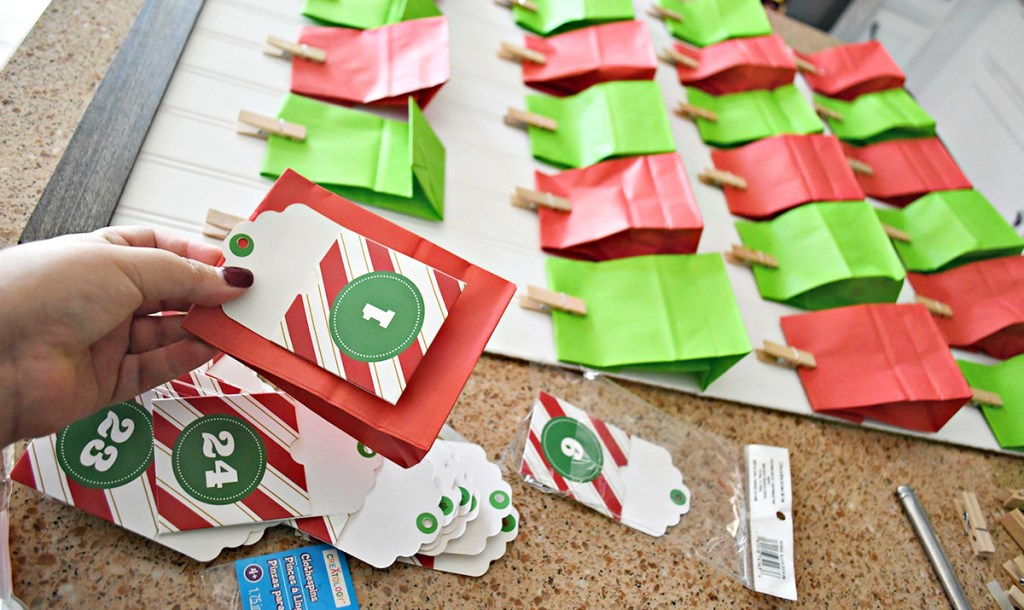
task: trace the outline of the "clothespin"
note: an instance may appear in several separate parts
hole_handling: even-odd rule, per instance
[[[322,64],[326,62],[326,51],[322,49],[286,40],[272,35],[268,35],[263,53],[273,57],[284,58],[297,57]]]
[[[582,299],[568,295],[566,293],[551,291],[528,284],[525,296],[521,295],[519,301],[520,307],[536,311],[547,312],[557,310],[583,316],[587,313],[586,304]]]
[[[211,208],[208,211],[202,234],[212,238],[224,240],[235,226],[246,219],[216,210]]]
[[[1020,508],[1024,505],[1024,489],[1014,491],[1004,499],[1002,506],[1006,509],[1011,509],[1009,510]]]
[[[510,201],[514,206],[535,210],[539,207],[568,212],[572,210],[570,201],[563,197],[557,196],[547,192],[517,187],[515,193],[511,196]]]
[[[1013,607],[1019,610],[1024,610],[1024,593],[1016,586],[1012,586],[1008,592],[1007,590],[1007,595]]]
[[[519,46],[504,41],[500,43],[500,48],[498,52],[498,57],[519,63],[529,62],[541,65],[546,64],[546,56],[541,52]]]
[[[925,306],[932,314],[947,318],[953,317],[953,310],[948,304],[920,295],[916,295],[915,298],[916,302]]]
[[[817,74],[818,70],[816,66],[809,61],[794,54],[794,60],[798,70],[811,74]]]
[[[911,237],[905,232],[897,228],[887,224],[882,223],[883,229],[888,237],[893,240],[907,243],[911,243]]]
[[[1024,515],[1017,509],[1006,512],[1000,520],[1000,522],[1010,535],[1021,548],[1024,548]]]
[[[523,110],[510,107],[507,112],[504,118],[504,122],[508,125],[525,129],[529,126],[535,127],[549,131],[557,131],[558,127],[555,120],[545,116]]]
[[[683,17],[678,13],[670,9],[665,8],[659,5],[653,4],[648,11],[649,15],[663,21],[671,20],[679,22],[683,22]]]
[[[675,109],[675,113],[680,116],[694,121],[699,118],[713,122],[718,122],[718,115],[712,111],[684,102],[680,102]]]
[[[955,499],[955,503],[964,523],[965,533],[969,538],[970,545],[975,557],[987,557],[992,555],[995,550],[984,515],[981,509],[976,496],[973,492],[961,491],[960,498]]]
[[[758,360],[771,364],[788,368],[798,368],[802,367],[812,369],[816,368],[816,360],[812,353],[793,347],[773,342],[768,340],[764,340],[763,347],[755,350]]]
[[[972,401],[975,405],[981,405],[999,408],[1004,406],[1003,400],[999,394],[986,390],[971,387]]]
[[[525,10],[532,12],[537,12],[537,8],[535,4],[529,0],[495,0],[495,4],[508,8],[512,8],[517,6]]]
[[[734,173],[714,168],[707,168],[698,175],[699,180],[705,184],[719,187],[723,187],[727,186],[741,190],[746,190],[748,186],[747,181],[742,177]]]
[[[822,118],[837,121],[843,121],[843,115],[837,111],[826,107],[815,102],[814,107],[815,112]]]
[[[871,176],[874,175],[874,171],[872,167],[866,163],[855,158],[847,157],[847,163],[855,173]]]
[[[700,66],[698,60],[680,51],[674,47],[670,46],[663,49],[658,56],[660,60],[672,65],[682,65],[691,69],[696,69]]]
[[[1018,555],[1018,556],[1003,563],[1002,566],[1016,585],[1024,586],[1024,555]]]
[[[271,134],[297,141],[304,141],[306,137],[306,130],[304,126],[287,122],[281,119],[261,115],[245,110],[240,110],[236,132],[243,135],[265,139]]]
[[[778,268],[778,260],[772,255],[739,245],[733,245],[730,251],[725,252],[723,255],[726,260],[731,263],[749,266],[759,265],[771,268]]]

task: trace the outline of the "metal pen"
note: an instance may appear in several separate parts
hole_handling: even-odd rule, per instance
[[[902,485],[896,488],[896,495],[900,500],[918,538],[954,610],[971,610],[971,606],[936,536],[930,521],[911,485]]]

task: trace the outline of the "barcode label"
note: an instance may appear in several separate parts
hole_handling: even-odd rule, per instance
[[[751,574],[751,585],[756,591],[791,600],[797,600],[794,556],[793,551],[793,528],[789,457],[788,449],[755,445],[748,445],[746,449],[748,514],[749,520],[748,566]]]
[[[756,540],[757,564],[757,568],[763,575],[772,577],[781,580],[785,579],[785,565],[783,559],[783,541],[759,536]]]

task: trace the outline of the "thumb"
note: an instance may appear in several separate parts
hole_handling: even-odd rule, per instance
[[[253,274],[249,270],[238,267],[216,267],[163,250],[146,248],[118,248],[126,257],[128,275],[140,292],[144,302],[152,301],[181,300],[203,306],[216,306],[239,296],[253,283]]]

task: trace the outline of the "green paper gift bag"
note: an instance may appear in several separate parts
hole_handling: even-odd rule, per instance
[[[737,222],[736,226],[744,246],[774,256],[778,264],[777,269],[755,264],[753,270],[759,291],[765,299],[782,302],[808,310],[817,310],[857,304],[895,302],[903,283],[905,272],[871,206],[864,202],[828,202],[804,205],[789,211],[773,220],[764,222]]]
[[[1011,450],[1024,450],[1024,386],[1021,382],[1024,377],[1024,354],[991,366],[964,361],[956,361],[972,389],[984,390],[998,394],[1004,404],[1001,408],[981,404],[982,412],[1000,447]]]
[[[931,137],[935,135],[935,122],[904,89],[892,89],[862,95],[850,102],[815,94],[814,102],[823,109],[831,131],[840,139],[859,146],[888,140]]]
[[[659,87],[655,81],[614,81],[595,85],[576,95],[562,98],[545,95],[528,95],[526,101],[527,111],[554,119],[558,128],[552,132],[532,125],[528,127],[531,151],[536,158],[558,165],[576,168],[588,166],[608,158],[673,152],[675,147],[668,116]]]
[[[552,258],[546,262],[550,289],[584,299],[587,309],[585,317],[557,311],[552,312],[557,355],[560,360],[597,368],[658,370],[693,374],[703,389],[752,350],[721,256],[717,254],[696,255],[650,255],[600,262],[591,262]]]
[[[664,19],[672,36],[696,46],[703,47],[734,38],[764,36],[772,33],[772,29],[760,0],[659,0],[659,4],[668,11],[672,11],[682,17],[681,21],[669,18]]]
[[[409,99],[409,121],[405,122],[383,118],[377,115],[327,103],[288,93],[277,118],[306,127],[307,133],[304,141],[295,141],[270,134],[261,174],[274,179],[290,168],[335,193],[351,200],[431,220],[442,220],[444,212],[445,150],[413,99]]]
[[[302,11],[303,15],[324,23],[358,29],[372,29],[399,22],[422,18],[438,16],[442,14],[432,0],[305,0]]]
[[[717,115],[715,121],[699,117],[695,119],[702,140],[709,145],[724,147],[738,146],[756,140],[780,134],[810,134],[823,132],[823,125],[811,106],[794,85],[787,85],[771,90],[760,90],[715,96],[693,87],[686,87],[689,104]]]
[[[910,238],[910,242],[894,240],[894,245],[907,270],[925,273],[938,272],[974,261],[1020,254],[1024,246],[1024,241],[982,194],[975,190],[936,191],[918,199],[904,209],[877,209],[876,213],[881,221],[905,232]]]
[[[574,29],[615,21],[632,20],[634,16],[633,0],[530,0],[535,10],[530,10],[521,4],[512,5],[516,23],[523,28],[544,36],[555,34]]]

